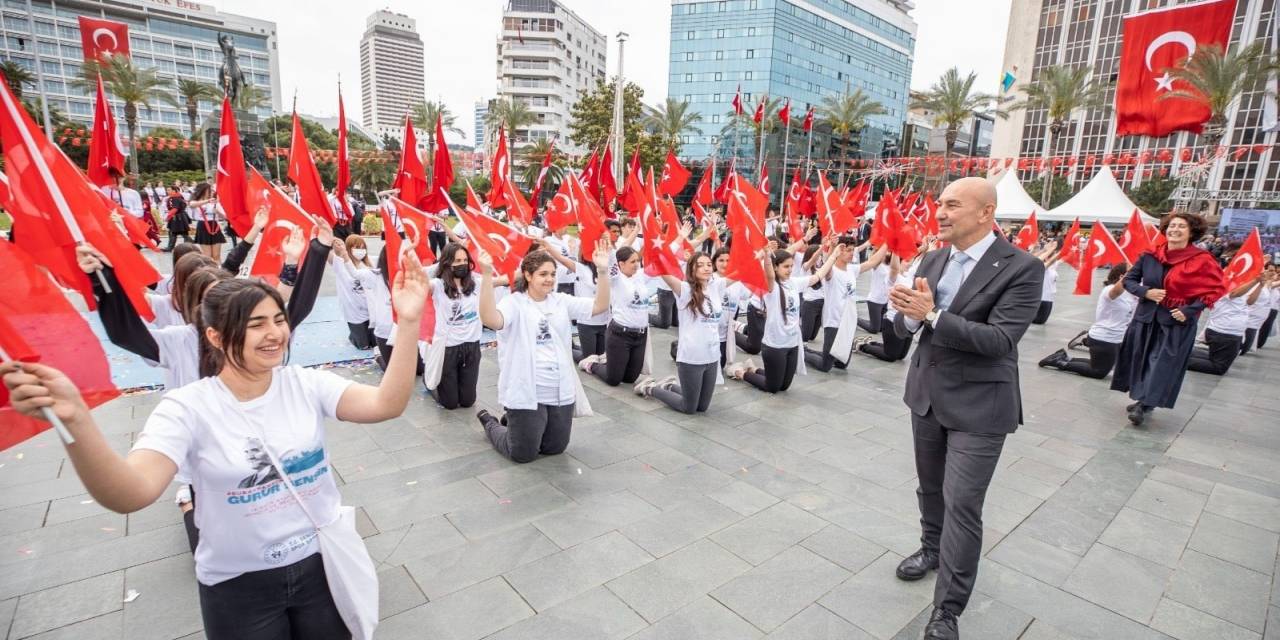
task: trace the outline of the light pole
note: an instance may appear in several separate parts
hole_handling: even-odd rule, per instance
[[[623,121],[625,80],[624,75],[624,46],[629,34],[625,32],[619,32],[616,37],[618,44],[618,58],[617,79],[615,87],[613,119],[612,127],[614,140],[613,145],[614,151],[612,159],[614,165],[608,169],[614,173],[615,184],[622,184],[625,179],[624,170],[625,162]]]

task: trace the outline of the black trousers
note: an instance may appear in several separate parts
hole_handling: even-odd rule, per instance
[[[653,327],[666,329],[674,326],[678,326],[678,315],[676,312],[676,300],[673,292],[665,289],[658,289],[657,293],[658,303],[658,312],[650,314],[650,323]]]
[[[737,345],[737,349],[751,355],[758,355],[761,351],[765,320],[765,313],[763,309],[754,307],[748,307],[746,325],[743,333],[735,332],[734,336]]]
[[[537,459],[538,455],[555,455],[565,452],[569,443],[575,404],[571,403],[566,405],[549,405],[539,404],[536,409],[520,410],[506,409],[506,426],[492,416],[481,422],[492,445],[497,452],[517,463],[526,463]]]
[[[385,364],[390,362],[393,347],[387,344],[386,340],[375,336],[375,343],[383,362],[382,367],[385,372]],[[417,358],[416,375],[420,376],[424,373],[425,365],[420,353]],[[416,350],[416,345],[413,346]]]
[[[1253,349],[1254,344],[1258,334],[1258,329],[1248,328],[1243,339],[1240,351],[1240,355],[1244,355]]]
[[[176,234],[171,231],[168,237],[168,244],[165,251],[172,251],[177,243],[177,238],[181,237],[184,242],[188,243],[192,242],[191,237],[186,233],[178,233]]]
[[[882,342],[864,344],[857,347],[860,351],[883,361],[894,362],[904,360],[908,354],[913,341],[913,334],[903,338],[898,336],[891,324],[883,324],[881,332]]]
[[[1045,324],[1050,317],[1053,305],[1053,301],[1046,301],[1042,300],[1036,315],[1031,322],[1034,324]]]
[[[715,387],[718,367],[716,363],[696,365],[677,362],[677,375],[680,385],[671,389],[653,388],[652,396],[662,401],[671,408],[682,413],[691,414],[708,410]]]
[[[822,317],[825,300],[821,299],[818,300],[806,300],[802,301],[800,310],[801,318],[801,331],[802,341],[807,342],[814,340],[822,326]]]
[[[481,355],[479,341],[474,341],[446,347],[440,380],[433,394],[437,402],[446,409],[467,408],[472,407],[476,400]]]
[[[277,568],[249,572],[213,586],[198,584],[198,589],[205,636],[210,640],[345,640],[352,637],[341,617],[330,593],[321,555],[317,553],[295,563]]]
[[[858,320],[858,326],[865,331],[869,333],[879,333],[882,327],[883,317],[887,310],[888,305],[867,301],[868,317],[864,322],[863,318]]]
[[[443,231],[428,231],[428,238],[429,246],[434,254],[438,256],[440,255],[447,243],[447,234]]]
[[[235,248],[239,242],[239,238],[232,225],[228,222],[225,226],[225,234],[230,243],[231,248]],[[337,233],[337,229],[335,229],[335,236]],[[341,237],[345,240],[345,235]]]
[[[1272,331],[1278,312],[1276,309],[1272,309],[1264,322],[1259,329],[1257,337],[1257,348],[1260,349],[1263,347]]]
[[[601,355],[605,353],[606,335],[606,325],[591,325],[578,323],[578,334],[580,345],[580,349],[574,351],[573,356],[576,364],[588,355]]]
[[[781,349],[764,345],[761,353],[764,373],[752,372],[744,374],[743,379],[759,389],[771,393],[787,390],[793,381],[798,364],[798,348]]]
[[[370,326],[368,320],[360,323],[347,323],[349,327],[349,342],[358,349],[365,350],[375,347],[376,339]]]
[[[1069,361],[1053,368],[1075,373],[1082,376],[1097,379],[1105,378],[1111,371],[1114,366],[1118,356],[1121,344],[1105,342],[1100,340],[1090,339],[1088,345],[1090,354],[1089,358],[1073,358]]]
[[[1215,375],[1224,375],[1230,368],[1234,361],[1241,351],[1242,337],[1218,332],[1211,329],[1206,328],[1204,333],[1208,349],[1197,347],[1191,353],[1187,368],[1188,370]]]
[[[590,372],[610,386],[616,386],[622,383],[633,383],[639,378],[644,362],[644,353],[648,332],[637,333],[625,330],[620,325],[611,322],[608,328],[605,348],[606,364],[593,364]]]
[[[829,372],[832,367],[844,369],[848,366],[837,359],[830,353],[839,328],[827,327],[823,329],[823,343],[821,352],[805,347],[805,354],[806,365],[822,372]],[[848,354],[844,354],[847,358]]]
[[[945,428],[930,411],[926,416],[911,415],[918,483],[917,495],[921,514],[922,548],[939,553],[940,561],[935,586],[933,605],[960,615],[966,606],[974,585],[982,549],[982,511],[986,492],[998,462],[1006,435],[963,432]]]
[[[333,233],[336,238],[343,241],[352,234],[351,227],[352,222],[341,222],[333,226]]]

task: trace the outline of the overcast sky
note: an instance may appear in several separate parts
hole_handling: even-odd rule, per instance
[[[360,121],[359,43],[367,16],[379,6],[414,17],[425,46],[427,100],[444,100],[466,133],[465,143],[472,144],[474,102],[494,96],[496,88],[495,46],[504,0],[466,0],[459,2],[408,0],[388,0],[383,4],[337,0],[311,0],[301,3],[254,0],[213,0],[213,4],[220,10],[275,21],[278,29],[282,88],[286,109],[296,89],[299,111],[319,116],[336,115],[336,82],[341,75],[348,117]],[[912,14],[918,25],[911,89],[925,89],[950,66],[977,72],[980,91],[996,92],[1011,0],[916,0],[917,7]],[[644,89],[646,103],[658,104],[666,97],[671,5],[664,0],[562,0],[577,14],[609,37],[608,75],[616,74],[616,33],[623,29],[631,35],[626,47],[626,76]]]

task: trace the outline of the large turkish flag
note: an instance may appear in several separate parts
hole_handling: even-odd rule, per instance
[[[78,20],[81,34],[82,46],[85,61],[102,59],[105,54],[129,56],[130,52],[130,44],[127,24],[109,20],[89,18],[81,16]]]
[[[1166,69],[1174,67],[1198,49],[1210,45],[1217,45],[1225,50],[1229,37],[1237,0],[1217,0],[1151,11],[1124,18],[1123,41],[1116,95],[1117,135],[1144,135],[1159,137],[1181,129],[1199,133],[1211,112],[1198,101],[1178,98],[1159,100],[1160,95],[1176,90],[1191,90],[1185,83],[1174,81]]]

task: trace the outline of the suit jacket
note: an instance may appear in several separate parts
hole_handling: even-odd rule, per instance
[[[941,312],[933,328],[925,324],[920,330],[918,344],[910,363],[903,402],[917,415],[926,416],[931,409],[942,426],[959,431],[1000,434],[1013,433],[1022,420],[1017,345],[1039,309],[1044,269],[1042,262],[998,236],[960,287],[947,311]],[[934,293],[951,253],[949,248],[929,252],[922,259],[916,277],[925,277]],[[895,331],[904,338],[910,334],[900,313],[894,320]]]
[[[1143,253],[1131,269],[1127,272],[1123,282],[1126,290],[1139,298],[1133,321],[1143,323],[1157,322],[1162,325],[1173,326],[1188,324],[1194,326],[1206,306],[1201,300],[1195,300],[1179,308],[1187,318],[1186,323],[1179,322],[1172,317],[1170,309],[1145,297],[1150,288],[1162,288],[1166,270],[1164,265],[1152,253]]]

